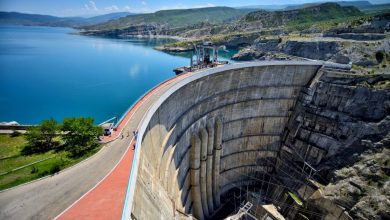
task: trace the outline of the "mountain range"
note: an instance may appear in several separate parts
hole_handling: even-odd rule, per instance
[[[15,12],[0,12],[0,24],[22,25],[39,26],[49,26],[72,27],[79,27],[88,25],[92,25],[109,21],[114,19],[118,19],[129,15],[133,15],[135,13],[123,12],[119,12],[96,16],[88,18],[80,17],[59,17],[47,15],[34,14],[30,14]]]
[[[328,1],[323,1],[321,2],[312,3],[296,4],[283,4],[277,5],[279,4],[271,5],[251,5],[239,7],[236,8],[240,9],[260,9],[270,11],[292,10],[313,6],[325,3]],[[359,1],[333,1],[331,2],[336,3],[342,6],[354,6],[361,10],[362,10],[367,7],[371,7],[377,4],[373,4],[368,1],[361,1],[357,0]]]
[[[80,17],[57,17],[48,15],[32,14],[28,14],[16,12],[0,12],[0,24],[25,25],[70,27],[88,30],[97,30],[101,31],[110,30],[120,30],[132,28],[141,29],[151,29],[171,28],[180,28],[190,27],[195,25],[197,30],[206,26],[203,24],[215,25],[237,21],[248,21],[261,19],[265,26],[271,26],[264,23],[272,23],[269,18],[274,18],[274,23],[285,23],[294,20],[299,23],[314,20],[328,20],[334,18],[359,14],[357,10],[367,13],[386,12],[390,12],[390,4],[372,4],[368,1],[339,1],[328,3],[328,7],[323,7],[324,3],[291,4],[283,5],[258,5],[246,6],[238,8],[224,7],[211,7],[203,8],[183,9],[163,10],[151,13],[137,14],[125,12],[112,13],[88,18]],[[320,5],[323,10],[320,14],[311,14],[308,11]],[[298,13],[293,19],[289,19],[291,13]],[[289,18],[279,22],[281,16]],[[318,15],[323,17],[317,19]],[[336,7],[337,5],[343,8]]]

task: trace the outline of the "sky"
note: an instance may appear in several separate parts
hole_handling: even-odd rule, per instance
[[[239,6],[254,5],[290,4],[296,4],[323,1],[325,0],[194,0],[114,0],[0,0],[0,11],[12,11],[37,14],[44,14],[58,16],[91,16],[116,12],[121,12],[146,13],[166,9],[176,9],[200,7],[225,6],[235,7]],[[382,3],[390,3],[390,0],[370,0],[371,3],[381,4]]]

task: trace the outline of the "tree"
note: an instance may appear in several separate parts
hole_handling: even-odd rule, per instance
[[[43,135],[45,145],[50,149],[54,146],[55,141],[54,140],[58,135],[61,130],[61,126],[53,119],[48,119],[50,120],[45,120],[41,123],[40,130]]]
[[[30,153],[41,152],[53,149],[55,145],[56,144],[55,139],[59,134],[60,130],[60,125],[53,119],[50,119],[42,121],[40,125],[32,127],[28,129],[26,134],[26,138],[28,142],[28,147],[24,149],[25,154],[26,153]]]
[[[38,126],[36,127],[31,127],[27,130],[26,135],[26,140],[28,141],[28,145],[23,149],[23,153],[25,154],[29,154],[43,151],[43,149],[42,149],[44,144],[42,135]]]
[[[66,118],[63,123],[62,130],[65,134],[63,135],[63,139],[65,142],[66,148],[75,156],[80,156],[89,150],[97,145],[96,141],[98,136],[102,135],[102,130],[100,127],[93,124],[94,120],[91,118]]]

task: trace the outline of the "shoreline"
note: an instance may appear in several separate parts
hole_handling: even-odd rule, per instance
[[[106,31],[80,31],[79,29],[75,28],[74,29],[78,31],[69,34],[71,34],[85,36],[107,37],[117,38],[121,39],[122,38],[133,38],[152,39],[173,39],[178,41],[193,40],[195,40],[191,38],[187,38],[178,36],[166,35],[153,35],[147,34],[149,35],[139,34],[110,34],[110,32]]]

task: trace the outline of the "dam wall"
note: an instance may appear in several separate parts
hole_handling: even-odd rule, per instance
[[[269,174],[274,172],[286,127],[293,112],[302,89],[308,87],[322,65],[320,62],[311,62],[276,61],[252,63],[233,64],[197,72],[181,81],[159,99],[149,111],[140,128],[136,152],[125,209],[125,215],[138,219],[170,219],[191,214],[198,219],[210,218],[221,205],[221,200],[234,188],[242,184],[251,185],[254,178],[263,179],[269,178]]]

